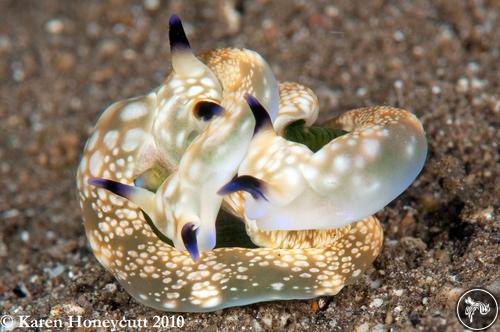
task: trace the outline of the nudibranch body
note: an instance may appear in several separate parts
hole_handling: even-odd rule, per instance
[[[334,205],[339,193],[324,188],[324,183],[306,177],[314,172],[299,165],[299,156],[308,156],[309,167],[318,167],[317,174],[326,174],[326,163],[335,161],[333,152],[318,160],[306,146],[279,140],[289,124],[302,119],[308,126],[313,124],[318,114],[317,98],[311,90],[294,82],[277,83],[268,65],[256,52],[242,49],[221,49],[194,56],[177,16],[170,19],[170,37],[173,71],[161,86],[147,95],[113,104],[103,113],[86,145],[78,171],[77,182],[87,237],[96,257],[137,301],[160,310],[200,312],[276,299],[303,299],[336,294],[370,265],[380,252],[383,235],[379,221],[365,210],[359,217],[343,222],[335,219],[329,228],[303,213],[305,227],[297,227],[297,220],[291,217],[292,227],[281,224],[273,228],[266,219],[284,206],[282,197],[296,195],[297,190],[286,193],[287,188],[306,188],[305,183],[316,192],[333,196]],[[215,220],[223,198],[226,209],[243,219],[249,236],[260,248],[215,248]],[[398,166],[398,156],[382,156],[366,162],[370,175],[365,175],[362,166],[357,168],[360,175],[372,179],[379,176],[380,184],[375,190],[393,198],[404,189],[402,184],[395,190],[390,179],[384,177],[384,167]],[[377,133],[377,126],[386,127],[374,120],[372,111],[363,109],[350,112],[336,120],[335,125],[351,132]],[[243,170],[272,184],[266,192],[248,186],[238,187],[253,195],[239,191],[223,197],[217,192]],[[398,148],[413,140],[403,131],[389,129],[381,135],[388,141],[378,140],[379,151],[384,151],[387,142],[399,139]],[[332,142],[356,161],[356,155],[361,151],[342,136]],[[380,111],[394,129],[406,126],[406,115]],[[261,193],[271,203],[261,215],[251,205],[257,206]],[[262,109],[250,108],[245,99],[248,94],[262,103]],[[422,154],[421,140],[410,148],[416,154]],[[278,156],[284,145],[296,152]],[[360,189],[348,198],[355,201],[364,190]],[[346,191],[352,183],[352,177],[343,184]],[[293,165],[283,173],[282,163]],[[263,176],[275,172],[276,178]],[[270,130],[269,121],[274,123],[274,131]],[[269,145],[262,139],[269,135]],[[271,227],[260,229],[261,223]],[[359,206],[351,201],[354,210]],[[271,181],[278,178],[284,182]]]

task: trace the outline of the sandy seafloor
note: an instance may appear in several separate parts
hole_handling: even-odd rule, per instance
[[[314,301],[283,301],[263,303],[202,314],[184,314],[186,331],[308,331],[381,331],[392,330],[453,331],[462,329],[453,312],[458,295],[476,285],[500,294],[499,172],[500,76],[500,2],[492,0],[342,1],[88,1],[2,1],[0,10],[0,311],[16,316],[29,315],[33,318],[65,319],[70,314],[96,319],[145,318],[150,322],[158,312],[136,303],[94,258],[87,245],[76,196],[75,173],[82,147],[101,110],[114,101],[144,93],[158,86],[170,69],[166,21],[171,13],[181,14],[193,46],[197,51],[230,46],[254,49],[267,58],[279,80],[293,80],[310,86],[320,97],[322,119],[354,108],[372,105],[395,105],[415,113],[423,123],[429,139],[429,157],[421,175],[406,192],[377,214],[385,229],[385,245],[379,257],[357,283],[345,287],[338,295]]]

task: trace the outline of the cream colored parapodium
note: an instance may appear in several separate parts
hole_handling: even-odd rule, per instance
[[[259,182],[265,197],[245,194],[244,215],[255,222],[259,230],[313,230],[338,228],[367,217],[384,207],[410,185],[422,169],[427,153],[427,143],[423,129],[417,118],[407,111],[389,107],[373,107],[348,111],[331,125],[349,132],[333,140],[314,153],[302,144],[289,141],[278,135],[271,125],[256,134],[245,158],[238,169],[238,175],[242,177],[250,176]]]

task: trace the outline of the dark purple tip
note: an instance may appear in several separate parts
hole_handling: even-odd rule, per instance
[[[185,33],[182,23],[179,17],[174,14],[169,19],[169,37],[171,52],[177,50],[190,49],[190,45]]]
[[[213,102],[209,101],[202,101],[197,103],[194,109],[194,113],[196,117],[202,119],[203,121],[207,121],[211,120],[214,116],[220,115],[222,114],[224,109],[219,105]]]
[[[272,122],[268,112],[265,109],[256,98],[249,94],[245,94],[244,98],[247,102],[252,112],[256,122],[254,131],[254,135],[260,130],[267,127],[272,127]]]
[[[199,258],[199,252],[198,248],[196,234],[197,236],[197,230],[196,226],[192,223],[186,223],[182,228],[181,232],[181,236],[185,247],[186,249],[189,253],[194,262],[196,262]]]
[[[134,187],[127,185],[111,180],[100,178],[89,178],[88,180],[88,184],[96,187],[105,189],[125,198],[128,198]]]
[[[219,195],[224,195],[233,193],[239,191],[243,191],[247,192],[252,195],[253,199],[263,199],[267,201],[267,199],[264,194],[265,187],[265,183],[261,180],[249,175],[244,175],[235,178],[222,187],[218,192]]]

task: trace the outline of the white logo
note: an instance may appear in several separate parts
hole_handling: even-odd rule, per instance
[[[474,331],[480,331],[485,330],[494,324],[498,315],[498,304],[494,295],[485,289],[477,288],[469,290],[462,294],[457,303],[456,310],[457,318],[464,327]]]
[[[472,324],[473,320],[473,316],[476,310],[478,309],[481,311],[479,311],[481,315],[485,315],[490,312],[490,309],[489,304],[484,303],[479,301],[474,301],[471,297],[467,297],[464,302],[468,305],[465,309],[465,313],[469,318],[469,320]]]

